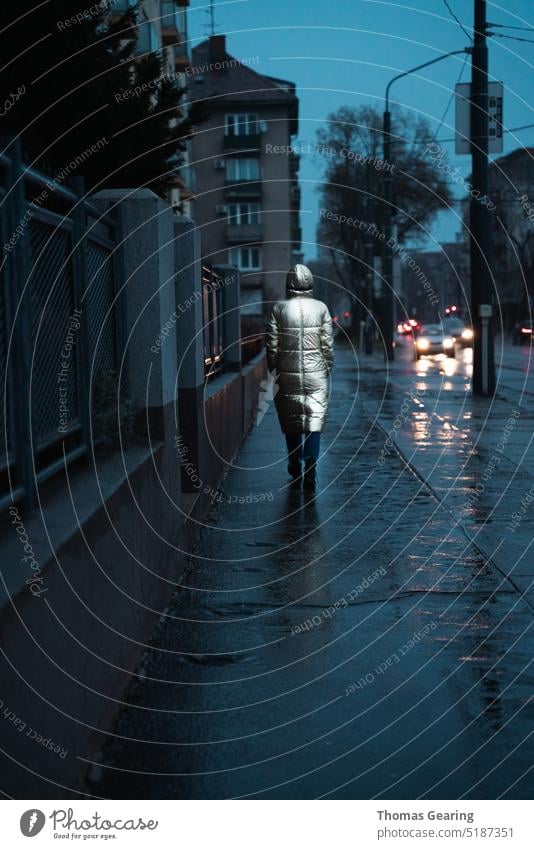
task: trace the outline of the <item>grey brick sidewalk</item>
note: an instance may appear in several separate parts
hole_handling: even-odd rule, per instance
[[[509,580],[472,545],[447,508],[393,450],[384,463],[385,432],[369,417],[381,382],[368,374],[364,383],[347,351],[339,351],[317,496],[311,499],[288,486],[282,438],[272,409],[246,440],[201,536],[184,583],[176,592],[131,689],[101,764],[91,768],[91,792],[107,797],[136,798],[419,798],[528,798],[531,794],[533,706],[532,701],[532,610]],[[392,416],[398,399],[386,387],[387,403]]]
[[[426,481],[436,495],[451,512],[451,520],[460,524],[466,533],[503,574],[509,576],[534,610],[534,557],[531,550],[534,537],[534,378],[529,370],[530,358],[527,351],[514,351],[515,359],[506,367],[507,353],[505,349],[495,399],[473,398],[462,367],[447,374],[447,363],[422,375],[414,367],[405,350],[400,349],[395,363],[387,368],[379,355],[361,360],[361,393],[368,415],[375,416],[417,474]]]

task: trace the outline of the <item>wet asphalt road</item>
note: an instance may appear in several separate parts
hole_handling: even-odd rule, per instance
[[[398,391],[384,386],[379,375],[360,375],[348,350],[338,351],[333,396],[320,465],[320,485],[315,498],[288,486],[282,438],[272,408],[247,439],[204,528],[183,585],[179,587],[132,686],[104,756],[103,767],[93,770],[90,791],[104,797],[213,799],[242,797],[253,798],[529,798],[532,794],[534,707],[532,700],[533,610],[510,581],[469,539],[448,508],[393,451],[381,463],[386,435],[372,418],[389,405],[393,414],[406,389],[401,377]],[[405,366],[410,380],[418,379],[413,367]]]

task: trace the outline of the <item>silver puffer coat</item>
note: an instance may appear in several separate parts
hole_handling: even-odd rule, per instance
[[[333,365],[333,336],[332,319],[325,304],[313,298],[313,276],[305,265],[295,265],[288,273],[286,284],[287,299],[276,303],[273,308],[268,322],[266,340],[268,365],[269,371],[275,373],[275,403],[282,431],[288,433],[321,432],[324,426],[329,400],[329,375]]]

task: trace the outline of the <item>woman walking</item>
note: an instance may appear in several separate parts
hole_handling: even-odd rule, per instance
[[[266,338],[268,369],[274,373],[277,390],[275,404],[281,428],[286,438],[288,454],[288,472],[296,482],[302,479],[302,463],[304,462],[304,488],[314,490],[316,482],[316,464],[319,456],[320,436],[326,419],[329,397],[329,377],[333,364],[333,334],[332,321],[327,305],[313,298],[313,276],[306,266],[299,264],[289,270],[286,280],[286,299],[276,303],[269,318]]]

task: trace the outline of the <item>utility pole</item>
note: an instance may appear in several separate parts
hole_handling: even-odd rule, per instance
[[[472,53],[471,102],[471,148],[472,164],[470,214],[471,306],[474,336],[473,343],[473,394],[484,396],[494,395],[495,387],[495,374],[492,320],[491,241],[490,215],[487,204],[489,186],[488,173],[488,50],[486,42],[487,29],[486,10],[486,0],[474,0],[474,41]]]
[[[393,280],[393,252],[391,239],[392,235],[392,180],[390,167],[391,161],[391,114],[389,108],[389,85],[386,91],[386,108],[383,115],[383,146],[385,167],[384,174],[384,212],[385,218],[384,235],[385,239],[383,259],[383,274],[384,296],[382,303],[384,308],[382,327],[386,361],[394,361],[394,332],[393,319],[394,303]]]
[[[382,323],[386,360],[394,360],[394,312],[392,220],[393,212],[392,195],[392,177],[391,173],[392,157],[391,132],[391,115],[389,107],[389,98],[392,85],[399,80],[418,71],[442,61],[449,57],[472,51],[470,47],[459,50],[451,51],[401,73],[392,78],[387,85],[385,91],[385,109],[383,115],[383,152],[385,164],[384,179],[384,216],[385,220],[384,231],[385,240],[383,258],[383,275],[385,290],[385,296],[383,300],[384,312]]]
[[[366,303],[365,330],[365,353],[369,355],[373,354],[373,340],[374,328],[372,319],[373,311],[374,258],[374,242],[368,231],[371,224],[374,223],[374,208],[372,192],[374,187],[371,184],[371,167],[369,162],[366,162],[366,208],[367,230],[365,242],[366,279],[365,283],[366,287],[365,299]]]

